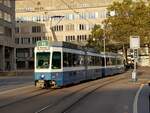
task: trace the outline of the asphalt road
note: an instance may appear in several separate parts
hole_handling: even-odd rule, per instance
[[[33,79],[34,81],[33,76],[33,75],[26,76],[24,75],[25,76],[19,75],[17,76],[3,76],[5,77],[1,76],[0,77],[0,92],[7,90],[15,89],[21,87],[28,85],[34,84]]]
[[[97,80],[84,83],[73,86],[66,87],[61,89],[39,89],[35,88],[33,84],[30,84],[19,87],[18,88],[5,90],[5,91],[1,90],[0,95],[0,113],[145,113],[149,112],[149,111],[148,107],[146,107],[149,103],[147,98],[150,93],[149,88],[146,84],[149,80],[150,78],[149,73],[150,75],[149,68],[141,68],[140,70],[139,68],[138,78],[139,78],[138,82],[132,82],[130,78],[131,78],[131,71],[120,75],[115,76]]]

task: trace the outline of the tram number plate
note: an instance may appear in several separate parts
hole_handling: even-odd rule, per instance
[[[39,83],[44,83],[44,80],[38,80]]]

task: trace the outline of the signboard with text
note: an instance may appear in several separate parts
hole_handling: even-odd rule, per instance
[[[139,49],[140,47],[140,37],[138,36],[130,36],[130,49]]]
[[[41,41],[37,41],[37,49],[40,50],[48,50],[49,44],[48,40],[43,40]]]
[[[41,40],[43,41],[38,41],[37,44],[38,47],[43,46],[41,47],[45,46],[43,47],[49,46],[49,42],[46,40]]]

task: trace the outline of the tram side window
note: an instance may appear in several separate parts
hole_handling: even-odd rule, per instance
[[[70,53],[65,53],[64,51],[63,56],[63,67],[71,67],[80,66],[84,65],[84,56],[82,55]]]
[[[52,69],[61,69],[61,52],[53,52],[52,59]]]
[[[105,64],[105,60],[103,56],[102,61],[102,66],[106,65]]]
[[[123,61],[121,59],[117,59],[117,64],[119,65],[123,64]]]
[[[87,61],[88,59],[88,65],[92,66],[92,57],[90,56],[89,55]]]
[[[112,59],[112,65],[116,65],[116,58],[112,58],[111,61]]]
[[[112,65],[112,58],[109,57],[107,60],[107,65],[110,65],[108,66]]]
[[[95,58],[95,66],[101,66],[102,64],[101,58],[97,56]]]
[[[72,53],[68,53],[68,63],[69,65],[67,66],[72,67],[73,63],[73,57]]]
[[[63,53],[63,67],[68,67],[69,65],[68,58],[68,54],[67,53]]]
[[[109,65],[109,58],[107,56],[106,61],[106,65],[110,66]]]
[[[100,66],[102,66],[102,59],[103,61],[102,57],[99,57]]]
[[[73,57],[72,62],[73,60],[72,65],[73,66],[78,66],[79,65],[78,62],[78,55],[76,54],[72,54],[72,59]]]
[[[83,55],[78,55],[78,64],[79,66],[83,66],[85,62],[85,60],[84,62],[85,56]]]
[[[72,53],[68,53],[64,52],[63,55],[63,67],[71,67],[73,64],[73,57]]]

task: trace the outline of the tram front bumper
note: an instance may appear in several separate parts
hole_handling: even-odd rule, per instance
[[[35,84],[36,86],[36,87],[40,88],[44,88],[45,86],[45,81],[43,80],[37,80]]]

